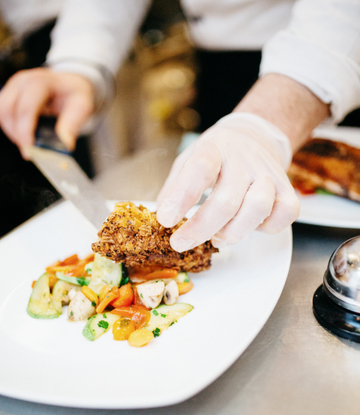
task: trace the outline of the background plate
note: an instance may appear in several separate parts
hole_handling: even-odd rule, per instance
[[[25,310],[31,291],[31,282],[39,276],[47,265],[74,253],[84,256],[90,252],[90,244],[97,239],[93,228],[69,202],[63,202],[31,220],[0,241],[0,255],[2,266],[2,276],[0,280],[0,394],[35,402],[73,407],[122,409],[163,406],[178,403],[196,394],[216,379],[242,354],[264,325],[276,304],[285,283],[291,259],[292,240],[290,227],[278,235],[266,235],[255,231],[249,240],[215,254],[211,270],[191,276],[196,287],[180,300],[194,305],[194,310],[143,349],[132,348],[125,342],[115,342],[110,332],[94,342],[89,342],[81,334],[84,323],[68,323],[65,314],[54,320],[36,320],[29,317]],[[150,209],[155,205],[148,202]]]
[[[324,226],[328,226],[346,228],[360,228],[360,203],[355,202],[344,198],[330,195],[309,195],[307,196],[299,195],[301,206],[301,211],[297,222]],[[333,127],[321,126],[314,130],[313,135],[315,137],[325,138],[346,143],[351,146],[360,148],[360,128],[344,127]]]

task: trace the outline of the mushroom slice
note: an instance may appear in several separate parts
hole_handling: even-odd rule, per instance
[[[163,300],[166,305],[174,305],[179,295],[179,290],[176,281],[172,280],[165,287],[164,295]]]
[[[92,304],[90,300],[80,291],[78,291],[75,296],[70,302],[68,309],[68,320],[74,322],[85,320],[90,317],[95,313],[95,308]]]
[[[161,302],[163,298],[165,286],[164,282],[160,280],[155,281],[151,281],[138,285],[136,288],[140,297],[140,299],[143,305],[148,308],[154,308],[158,306]]]
[[[76,292],[79,291],[73,288],[68,292],[68,297],[69,301],[72,301],[76,295]],[[69,304],[69,303],[70,302],[66,303]]]

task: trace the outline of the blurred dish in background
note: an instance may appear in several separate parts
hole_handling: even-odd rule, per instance
[[[321,137],[322,141],[314,140],[315,147],[320,145],[324,151],[318,154],[308,152],[312,146],[311,140],[306,145],[305,150],[300,150],[298,154],[294,156],[294,162],[290,168],[289,173],[295,187],[300,190],[299,195],[301,203],[301,211],[297,222],[326,226],[349,228],[360,228],[360,203],[345,198],[360,201],[360,172],[359,168],[360,154],[360,129],[348,127],[331,127],[321,126],[314,130],[313,137],[317,138]],[[301,167],[301,160],[305,161]]]

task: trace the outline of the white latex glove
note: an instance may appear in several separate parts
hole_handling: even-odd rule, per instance
[[[215,247],[222,247],[235,243],[248,237],[253,230],[261,230],[267,233],[277,233],[292,223],[299,216],[300,204],[286,174],[292,155],[288,138],[276,127],[259,116],[248,113],[233,113],[224,117],[204,133],[175,160],[171,171],[158,197],[157,219],[165,227],[172,227],[181,220],[193,205],[197,203],[206,188],[215,182],[212,192],[196,214],[173,234],[170,241],[174,250],[181,252],[193,248],[210,239]]]

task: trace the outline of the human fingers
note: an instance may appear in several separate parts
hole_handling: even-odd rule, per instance
[[[78,92],[71,94],[64,98],[63,105],[59,112],[57,121],[55,128],[56,133],[70,151],[74,150],[76,141],[81,128],[90,117],[94,111],[93,100],[85,93],[78,91]]]
[[[181,252],[193,248],[210,239],[214,235],[218,233],[237,213],[242,203],[244,197],[251,183],[249,179],[246,175],[246,171],[239,166],[235,172],[230,168],[223,167],[211,194],[205,202],[199,209],[194,216],[181,226],[172,236],[170,242],[174,250]]]
[[[214,246],[219,248],[236,243],[247,238],[253,230],[257,229],[260,224],[270,215],[275,201],[276,189],[273,180],[269,177],[264,177],[266,178],[256,180],[252,183],[247,192],[240,208],[236,215],[218,232],[213,236],[211,240]]]
[[[34,144],[35,136],[35,132],[39,116],[47,102],[50,96],[50,92],[48,84],[39,80],[38,82],[34,81],[26,86],[19,95],[17,101],[15,110],[14,131],[16,142],[21,150],[26,146]]]
[[[175,181],[183,167],[186,161],[191,154],[193,150],[195,143],[193,143],[183,151],[175,160],[172,166],[169,174],[163,186],[158,195],[156,200],[157,206],[160,206],[163,200],[169,191],[172,187]]]
[[[215,144],[209,141],[200,139],[195,145],[192,153],[184,164],[178,176],[172,183],[157,211],[157,219],[164,227],[172,227],[181,220],[190,209],[199,199],[205,190],[214,180],[220,172],[221,164],[221,153]]]
[[[21,90],[17,85],[19,81],[14,77],[7,82],[3,88],[0,93],[0,125],[2,129],[9,139],[15,143],[16,138],[14,133],[15,119],[15,113],[16,103],[18,99],[19,94]]]
[[[300,212],[300,202],[293,188],[290,188],[290,184],[288,191],[284,191],[276,195],[274,206],[270,216],[258,227],[258,230],[263,231],[266,233],[273,234],[279,232],[284,229],[288,226],[292,224],[298,217]]]

